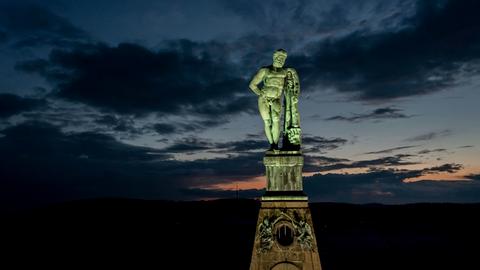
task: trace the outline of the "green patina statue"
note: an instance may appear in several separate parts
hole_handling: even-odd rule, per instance
[[[265,132],[270,145],[270,150],[279,150],[278,145],[280,134],[280,121],[282,106],[281,99],[283,93],[284,99],[284,120],[283,141],[282,150],[293,151],[300,149],[301,137],[300,121],[298,109],[298,98],[300,90],[299,78],[297,72],[292,68],[285,68],[284,64],[287,57],[287,52],[282,49],[277,49],[273,55],[273,65],[262,67],[252,79],[249,86],[252,91],[259,96],[258,101],[259,110],[265,126]],[[263,84],[262,88],[259,88],[259,83]]]

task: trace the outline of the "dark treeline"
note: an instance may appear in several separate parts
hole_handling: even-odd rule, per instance
[[[252,250],[257,216],[260,205],[256,200],[224,200],[197,202],[180,202],[115,199],[100,199],[66,203],[33,210],[25,210],[3,215],[1,239],[2,257],[20,267],[24,264],[69,269],[79,267],[118,267],[136,269],[191,269],[248,269]],[[480,269],[480,263],[477,259],[480,239],[480,204],[458,204],[360,205],[329,203],[311,203],[311,207],[323,270],[380,269]]]

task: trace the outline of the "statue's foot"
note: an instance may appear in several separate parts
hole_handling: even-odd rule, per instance
[[[278,145],[278,143],[272,143],[270,146],[269,152],[270,151],[279,150]]]

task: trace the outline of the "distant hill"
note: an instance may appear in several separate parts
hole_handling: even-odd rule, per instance
[[[252,249],[258,211],[260,206],[259,202],[254,200],[224,200],[193,202],[152,201],[121,199],[100,199],[94,200],[78,201],[9,214],[3,217],[1,239],[2,257],[12,261],[19,269],[23,264],[68,269],[76,267],[138,269],[248,269]],[[480,269],[480,263],[477,259],[480,240],[480,204],[459,204],[359,205],[331,203],[311,203],[311,207],[323,270],[382,269]]]

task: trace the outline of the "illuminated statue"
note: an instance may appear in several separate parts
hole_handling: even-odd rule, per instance
[[[272,65],[260,68],[251,81],[249,87],[258,97],[259,110],[264,123],[265,133],[270,144],[270,150],[266,151],[262,161],[265,167],[266,188],[261,200],[261,207],[258,215],[256,236],[254,242],[250,270],[260,270],[269,269],[273,270],[286,269],[322,270],[310,211],[308,205],[308,198],[303,190],[303,178],[302,171],[304,163],[304,158],[301,150],[301,138],[300,119],[298,107],[300,88],[299,78],[295,69],[284,66],[287,55],[286,50],[280,49],[274,52]],[[283,136],[283,141],[281,149],[277,149],[281,133]]]
[[[283,150],[299,150],[301,133],[299,122],[298,103],[298,97],[300,90],[299,79],[296,71],[292,68],[283,68],[288,53],[282,49],[277,49],[273,55],[273,64],[269,66],[261,68],[252,79],[249,86],[252,91],[259,96],[258,101],[259,110],[264,123],[265,133],[270,145],[270,150],[278,150],[278,145],[280,134],[280,121],[282,105],[281,98],[284,93],[284,131]],[[262,83],[262,88],[257,87]]]

